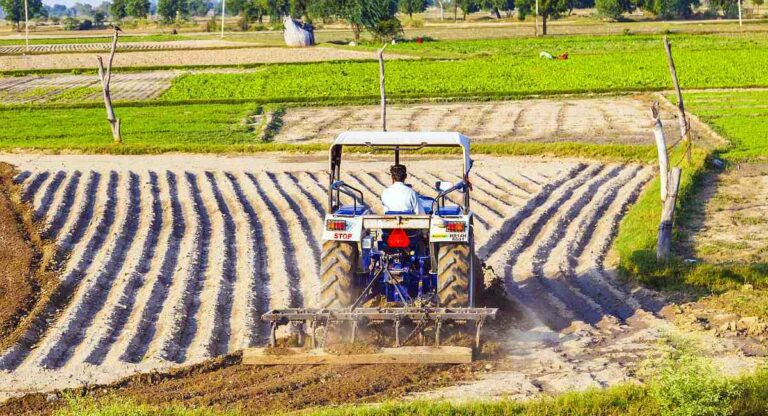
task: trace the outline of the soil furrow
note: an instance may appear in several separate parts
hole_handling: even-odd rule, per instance
[[[574,192],[598,174],[602,170],[602,166],[591,166],[581,172],[563,187],[558,189],[548,201],[534,210],[526,220],[516,229],[514,238],[509,241],[502,252],[492,255],[489,263],[496,267],[501,266],[508,291],[529,308],[552,329],[561,329],[567,327],[574,320],[573,312],[535,279],[527,279],[522,282],[514,272],[519,256],[533,244],[541,230],[552,215],[564,202],[570,199]]]
[[[43,184],[50,176],[50,172],[44,171],[36,174],[34,177],[24,189],[23,193],[21,198],[23,202],[27,202],[32,201],[36,194],[39,189]]]
[[[90,223],[96,210],[97,203],[101,205],[101,200],[99,191],[101,183],[101,174],[97,172],[91,172],[88,183],[82,197],[82,208],[76,217],[73,217],[74,222],[64,227],[67,231],[58,241],[56,252],[54,256],[54,264],[58,266],[62,265],[64,261],[69,254],[81,241],[88,231]]]
[[[160,191],[157,174],[149,171],[149,192],[153,198],[144,198],[141,202],[148,205],[141,207],[141,212],[151,212],[149,217],[142,215],[138,228],[147,232],[142,235],[143,241],[133,245],[129,257],[131,264],[123,268],[120,285],[114,292],[113,299],[109,300],[104,310],[106,316],[96,320],[100,322],[100,329],[97,334],[92,335],[84,344],[88,346],[86,350],[88,354],[84,361],[96,365],[101,364],[112,346],[122,332],[135,306],[138,293],[144,285],[157,249],[158,242],[163,224],[163,208],[160,199]]]
[[[314,209],[316,213],[320,218],[324,218],[326,214],[325,212],[324,205],[321,201],[324,201],[324,199],[319,199],[309,191],[302,186],[302,183],[298,177],[298,174],[290,172],[285,172],[284,175],[288,177],[295,187],[301,194],[304,200],[310,203]]]
[[[303,234],[312,252],[315,266],[319,268],[321,253],[320,246],[323,218],[321,213],[314,205],[309,203],[301,191],[293,182],[282,179],[277,174],[271,173],[267,173],[268,177],[272,180],[276,188],[284,198],[300,223]]]
[[[160,346],[159,354],[160,358],[174,362],[183,362],[187,351],[197,331],[200,305],[200,296],[204,286],[209,260],[209,253],[211,234],[211,223],[202,198],[197,175],[185,171],[185,177],[196,220],[196,227],[194,231],[193,247],[187,260],[189,269],[184,279],[184,285],[179,302],[174,304],[174,308],[170,315],[172,323],[169,329],[170,334]]]
[[[176,303],[166,302],[173,280],[180,281],[174,278],[181,253],[188,253],[187,245],[191,244],[190,238],[184,238],[187,234],[187,221],[181,201],[188,201],[186,197],[179,198],[178,178],[173,172],[167,171],[166,177],[170,202],[171,222],[171,231],[168,235],[164,250],[159,251],[163,257],[162,263],[154,280],[150,294],[144,303],[138,303],[142,306],[141,314],[134,331],[128,342],[119,360],[136,363],[142,360],[150,349],[151,343],[159,329],[158,324],[159,316],[164,307],[169,310],[174,307]],[[182,247],[182,242],[187,240],[188,244]]]
[[[584,251],[590,241],[596,238],[605,238],[601,235],[594,235],[598,221],[609,207],[617,202],[617,194],[628,187],[633,188],[638,186],[638,173],[642,170],[639,166],[632,169],[626,169],[624,176],[615,182],[620,182],[600,194],[599,200],[592,204],[580,219],[573,221],[567,233],[571,237],[561,242],[563,253],[556,262],[560,264],[559,268],[563,278],[573,285],[581,292],[599,304],[605,311],[621,320],[625,319],[632,315],[636,306],[629,302],[625,295],[619,294],[615,287],[596,281],[588,276],[577,273],[578,259]]]
[[[544,266],[558,242],[565,238],[568,224],[574,222],[581,212],[603,190],[603,185],[615,178],[621,173],[622,167],[616,166],[590,180],[584,188],[579,189],[574,193],[575,197],[570,198],[567,202],[559,207],[557,213],[548,219],[547,225],[530,249],[533,253],[531,260],[533,274],[531,278],[538,279],[544,287],[570,309],[580,319],[590,324],[594,324],[600,321],[606,312],[596,303],[581,293],[573,289],[556,276],[550,276],[545,273]]]
[[[554,192],[566,183],[574,178],[588,166],[583,164],[579,164],[574,166],[561,177],[542,188],[540,192],[536,194],[521,208],[511,217],[507,218],[498,229],[492,232],[484,244],[478,247],[477,252],[478,257],[483,261],[487,261],[491,255],[498,252],[508,241],[514,237],[515,231],[522,222],[536,209],[546,202]]]
[[[58,171],[48,184],[41,199],[34,212],[33,216],[35,220],[39,220],[45,217],[50,209],[53,202],[54,198],[62,183],[66,177],[66,173],[63,171]]]
[[[13,178],[13,182],[16,184],[21,184],[27,180],[32,174],[32,172],[26,170],[19,173]]]
[[[212,278],[221,281],[217,297],[213,331],[210,337],[208,350],[212,356],[222,355],[229,351],[229,342],[232,330],[231,322],[233,287],[237,277],[236,267],[239,261],[237,254],[236,225],[229,207],[223,196],[218,182],[214,174],[210,172],[205,173],[211,187],[218,209],[222,216],[224,228],[224,254],[221,276],[213,275]]]
[[[232,173],[225,173],[236,198],[245,214],[248,222],[250,271],[248,279],[243,282],[245,293],[238,292],[238,295],[246,295],[246,303],[243,326],[244,336],[243,344],[254,345],[265,339],[267,328],[265,324],[261,322],[260,318],[263,313],[267,312],[269,304],[269,277],[268,272],[269,268],[265,235],[264,230],[259,217],[244,192],[237,178]]]
[[[273,296],[270,303],[276,307],[301,307],[304,303],[301,288],[301,275],[297,262],[294,244],[289,235],[289,226],[272,200],[268,197],[260,180],[253,173],[245,173],[247,178],[266,208],[274,230],[272,235],[278,235],[280,243],[279,252],[270,252],[270,264],[277,266],[279,262],[278,258],[282,258],[284,267],[276,267],[270,268],[270,280],[273,284],[270,291]],[[280,300],[273,298],[276,294],[282,292],[287,296]],[[275,285],[277,282],[280,286]]]
[[[70,178],[62,193],[60,201],[57,205],[53,215],[47,223],[42,233],[43,239],[56,239],[60,231],[69,218],[72,208],[75,204],[76,200],[82,201],[82,197],[78,197],[84,192],[78,192],[79,183],[82,175],[80,171],[75,171]]]
[[[114,181],[119,188],[119,198],[112,198],[114,207],[104,218],[102,232],[93,237],[102,245],[113,243],[104,253],[104,262],[100,264],[99,272],[89,279],[83,279],[81,285],[82,296],[78,296],[75,307],[70,310],[58,339],[48,348],[48,352],[40,362],[45,368],[59,368],[67,362],[83,339],[87,330],[106,301],[115,279],[122,268],[137,231],[140,217],[140,200],[141,196],[139,178],[136,174],[130,173],[127,184],[120,186],[118,180]],[[112,236],[112,225],[117,222],[119,227],[114,239],[106,239]],[[127,203],[120,203],[127,198]],[[90,265],[83,268],[85,272]]]

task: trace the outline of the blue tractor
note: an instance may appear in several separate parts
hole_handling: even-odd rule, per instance
[[[401,323],[411,321],[421,326],[435,324],[435,342],[439,344],[440,326],[448,321],[472,322],[476,324],[478,345],[480,329],[486,318],[495,316],[496,309],[474,308],[481,277],[475,275],[473,215],[470,209],[470,194],[469,176],[472,166],[470,155],[470,140],[461,134],[453,132],[346,132],[338,136],[330,148],[330,171],[328,193],[328,213],[324,221],[318,309],[285,309],[270,311],[263,319],[272,322],[273,334],[277,326],[291,322],[310,326],[312,335],[318,323],[333,321],[351,321],[354,329],[358,323],[368,321],[391,321],[395,323],[396,345],[400,345],[399,328]],[[461,179],[455,183],[441,181],[435,184],[434,195],[421,195],[420,199],[426,215],[416,215],[412,212],[390,212],[374,213],[365,201],[379,195],[366,195],[360,190],[343,181],[341,170],[343,148],[352,147],[367,147],[376,152],[392,152],[394,164],[399,164],[401,152],[432,147],[454,147],[460,150],[462,168]]]

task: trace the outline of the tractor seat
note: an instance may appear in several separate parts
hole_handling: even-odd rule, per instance
[[[366,205],[359,204],[357,205],[343,205],[336,210],[335,214],[339,215],[343,215],[354,216],[363,215],[370,208]]]
[[[450,205],[450,206],[439,207],[438,210],[437,215],[442,216],[456,216],[461,215],[461,208],[458,206],[454,205]]]

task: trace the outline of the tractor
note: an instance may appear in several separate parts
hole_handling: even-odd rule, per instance
[[[442,324],[452,322],[475,324],[477,347],[480,342],[480,331],[486,319],[495,317],[496,309],[475,307],[478,288],[482,287],[481,277],[475,275],[473,215],[470,209],[470,173],[473,163],[470,157],[470,139],[457,132],[344,132],[337,137],[330,148],[330,166],[328,182],[328,212],[324,220],[320,274],[320,290],[317,308],[297,308],[272,310],[262,317],[272,325],[271,345],[275,345],[275,331],[280,325],[297,324],[301,338],[308,326],[313,345],[317,345],[316,330],[319,325],[329,326],[331,322],[350,322],[354,341],[357,326],[362,323],[390,321],[395,323],[395,347],[407,342],[400,337],[400,325],[410,323],[414,328],[411,335],[428,327],[434,328],[435,345],[439,345]],[[344,147],[364,147],[376,152],[393,152],[394,164],[400,164],[400,152],[415,151],[429,147],[452,147],[461,149],[462,179],[455,183],[440,181],[434,184],[434,195],[418,195],[425,215],[416,215],[412,212],[373,212],[366,200],[380,195],[365,195],[363,191],[343,181],[341,166]]]

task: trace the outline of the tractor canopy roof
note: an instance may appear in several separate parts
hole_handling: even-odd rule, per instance
[[[373,148],[382,148],[401,149],[406,150],[407,148],[418,149],[425,147],[458,147],[462,148],[464,167],[465,174],[471,166],[470,157],[470,139],[458,132],[392,132],[346,132],[342,133],[336,138],[331,147],[331,154],[333,154],[335,148],[343,146],[365,146]]]

